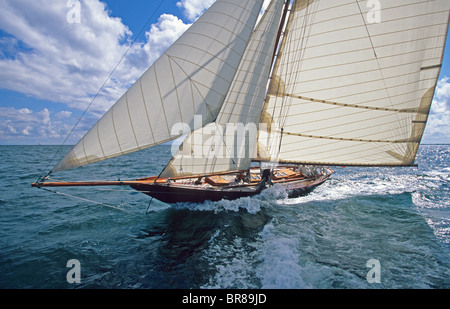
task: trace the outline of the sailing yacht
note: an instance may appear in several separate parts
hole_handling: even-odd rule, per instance
[[[49,173],[31,186],[37,187],[126,185],[167,203],[230,199],[254,195],[273,185],[280,185],[293,197],[306,194],[329,179],[333,172],[329,166],[413,166],[427,120],[442,63],[449,21],[450,1],[446,0],[339,0],[272,0],[260,17],[264,0],[218,0],[169,47]],[[186,136],[160,175],[126,181],[49,181],[52,174],[162,144]]]

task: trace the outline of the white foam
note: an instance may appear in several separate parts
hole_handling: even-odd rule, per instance
[[[406,192],[412,192],[416,189],[417,183],[417,177],[413,175],[377,174],[373,174],[369,173],[361,173],[353,175],[337,175],[319,187],[309,195],[296,198],[279,201],[279,204],[301,204],[313,201],[333,200],[337,200],[349,198],[357,196],[383,195],[398,194]]]
[[[434,235],[443,242],[447,244],[450,244],[450,219],[443,218],[439,219],[435,218],[427,218],[426,221],[427,223],[433,230]]]
[[[250,197],[244,197],[234,200],[222,200],[217,202],[207,201],[203,203],[179,203],[174,205],[173,207],[181,209],[188,209],[198,211],[214,211],[214,213],[227,212],[238,212],[241,210],[245,210],[251,214],[255,214],[259,212],[262,206],[275,200],[283,199],[287,197],[287,194],[284,188],[280,185],[275,185],[264,190],[260,194]]]
[[[255,258],[253,250],[249,255],[249,248],[247,248],[253,244],[249,244],[240,237],[235,237],[230,243],[221,231],[217,230],[212,236],[210,240],[210,244],[204,255],[209,264],[213,266],[216,270],[215,275],[211,277],[208,283],[201,288],[212,288],[216,289],[229,288],[250,289],[258,288],[257,284],[251,280],[254,276],[254,270],[248,265],[251,265]]]
[[[261,282],[261,288],[266,289],[288,289],[309,288],[302,277],[302,269],[299,264],[298,239],[292,237],[277,235],[274,232],[274,227],[273,223],[268,223],[260,234],[261,238],[261,245],[259,251],[259,257],[261,264],[256,271],[256,274],[259,278]]]
[[[205,256],[209,263],[215,266],[216,273],[203,288],[274,288],[278,289],[297,288],[311,288],[305,282],[302,277],[303,270],[299,263],[299,240],[294,237],[287,235],[278,235],[274,225],[271,221],[263,229],[253,243],[236,236],[231,243],[223,238],[224,234],[220,233],[216,233],[211,237],[210,244]]]
[[[245,197],[234,200],[222,200],[218,202],[207,201],[203,203],[180,203],[173,205],[174,208],[181,209],[188,209],[196,211],[212,211],[216,214],[222,212],[238,212],[241,210],[245,210],[249,213],[254,214],[258,213],[261,209],[260,200],[253,198],[249,197]]]

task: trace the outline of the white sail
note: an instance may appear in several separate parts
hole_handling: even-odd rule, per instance
[[[251,35],[262,5],[263,0],[217,0],[143,75],[112,107],[55,167],[53,172],[88,164],[160,144],[178,137],[172,134],[172,127],[177,123],[188,123],[192,131],[194,115],[202,115],[203,125],[216,119]]]
[[[284,1],[276,0],[271,2],[250,40],[238,70],[222,107],[215,122],[209,124],[191,133],[185,140],[177,153],[160,176],[165,177],[197,175],[222,172],[232,170],[242,170],[248,168],[252,160],[256,155],[256,144],[259,121],[263,106],[269,73],[271,66],[280,19]]]
[[[441,66],[449,19],[450,1],[446,0],[423,1],[417,0],[386,0],[372,1],[350,0],[297,0],[292,9],[280,53],[277,59],[266,105],[261,119],[268,127],[267,131],[261,130],[259,137],[259,159],[263,161],[295,162],[309,164],[348,165],[412,165],[423,133]],[[268,137],[274,140],[281,140],[281,144],[269,145]]]

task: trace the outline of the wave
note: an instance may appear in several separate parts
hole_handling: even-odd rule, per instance
[[[227,212],[237,212],[244,210],[251,214],[255,214],[261,211],[261,208],[270,204],[275,200],[279,200],[287,198],[287,194],[284,188],[280,185],[275,185],[266,189],[259,194],[251,197],[245,197],[234,200],[222,200],[217,202],[207,201],[203,203],[178,203],[172,206],[176,209],[188,209],[196,211],[213,211],[214,213]]]

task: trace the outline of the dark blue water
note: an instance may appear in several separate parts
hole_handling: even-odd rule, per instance
[[[58,148],[51,146],[0,146],[0,288],[282,288],[450,288],[450,146],[421,146],[417,160],[419,168],[337,168],[333,178],[308,196],[285,200],[285,193],[276,186],[254,198],[201,204],[183,204],[171,206],[153,200],[149,214],[145,214],[150,198],[125,187],[56,189],[61,193],[77,196],[81,199],[29,187],[46,169]],[[160,146],[155,148],[53,175],[54,179],[75,180],[111,180],[135,178],[158,174],[170,159],[170,146]],[[66,274],[72,269],[66,265],[71,258],[79,261],[81,283],[68,283]],[[367,266],[368,260],[378,260],[379,283],[369,283],[368,272],[374,269],[372,265]],[[64,148],[59,158],[70,148]]]

